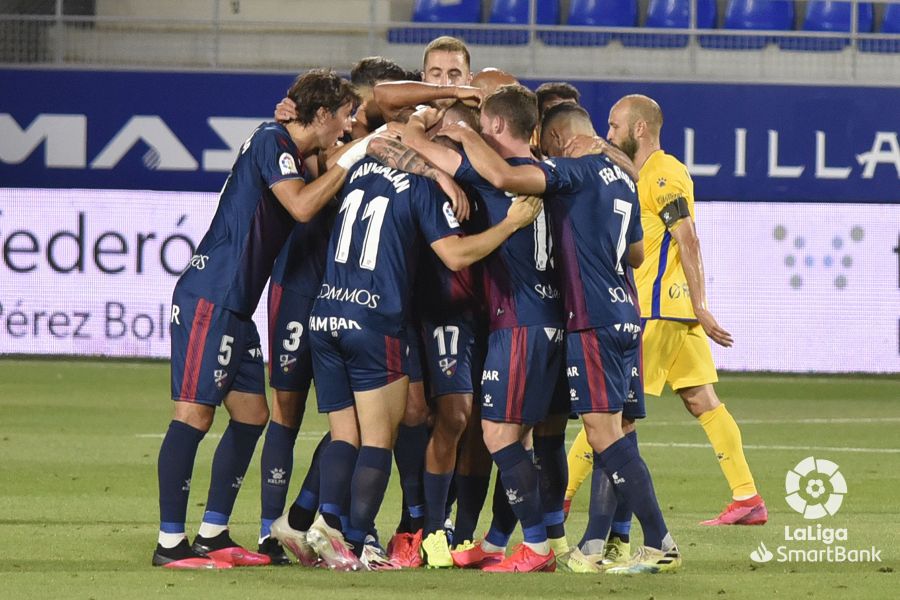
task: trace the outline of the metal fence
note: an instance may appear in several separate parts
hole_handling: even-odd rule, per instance
[[[390,56],[410,68],[420,64],[423,44],[437,35],[448,33],[462,38],[472,47],[473,67],[496,66],[526,77],[732,81],[900,85],[900,33],[862,32],[858,0],[850,0],[849,31],[802,31],[807,2],[793,2],[796,29],[777,31],[724,29],[725,0],[719,6],[715,27],[698,27],[698,0],[689,0],[688,26],[683,28],[625,27],[578,27],[536,24],[537,0],[531,0],[529,23],[512,25],[479,22],[451,24],[411,23],[412,2],[384,0],[282,1],[199,0],[187,3],[167,0],[150,2],[99,0],[0,0],[0,65],[60,67],[296,71],[319,65],[345,69],[365,55]],[[873,29],[878,31],[890,5],[900,5],[900,0],[886,0],[874,5]],[[646,0],[639,0],[639,23],[646,23]],[[484,1],[485,20],[489,3]]]

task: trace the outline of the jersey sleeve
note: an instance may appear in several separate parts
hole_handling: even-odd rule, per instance
[[[417,221],[426,243],[430,244],[440,239],[453,235],[463,235],[463,231],[453,212],[449,201],[444,194],[439,191],[434,183],[430,181],[417,181],[415,186],[410,191],[410,198],[415,204]]]
[[[688,197],[690,193],[690,186],[687,173],[676,170],[667,170],[664,175],[658,177],[657,181],[650,181],[650,192],[651,207],[661,219],[667,228],[671,229],[677,223],[684,218],[690,216]]]
[[[306,179],[303,174],[306,170],[298,161],[296,155],[296,147],[291,141],[267,128],[262,128],[254,137],[251,142],[251,148],[263,179],[270,188],[281,181],[291,179]]]
[[[459,184],[478,185],[483,183],[484,179],[477,171],[471,163],[465,152],[460,150],[461,162],[455,173],[453,175],[454,180]]]
[[[578,165],[574,159],[558,158],[551,158],[534,164],[543,171],[546,179],[546,194],[569,192],[577,188],[579,183],[583,177],[579,172]]]

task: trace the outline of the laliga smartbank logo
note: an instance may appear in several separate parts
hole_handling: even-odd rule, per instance
[[[828,527],[819,523],[795,527],[784,525],[784,544],[770,549],[762,542],[750,554],[751,561],[765,563],[770,561],[785,562],[841,563],[846,562],[881,562],[881,550],[874,547],[860,549],[848,547],[849,533],[846,527]],[[786,503],[807,521],[811,521],[833,516],[837,514],[848,491],[846,481],[837,464],[831,461],[810,456],[802,460],[785,475]]]

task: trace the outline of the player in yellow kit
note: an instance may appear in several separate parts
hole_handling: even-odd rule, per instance
[[[757,491],[743,452],[740,428],[716,395],[713,385],[718,379],[707,339],[729,348],[733,342],[731,335],[719,325],[707,305],[702,258],[694,224],[693,183],[685,165],[661,149],[659,139],[663,115],[657,103],[646,96],[632,95],[621,99],[610,111],[608,139],[632,158],[639,170],[638,188],[646,258],[635,274],[643,326],[643,376],[645,394],[659,396],[666,382],[681,397],[687,410],[697,418],[709,438],[732,492],[733,500],[718,517],[701,522],[705,525],[758,525],[767,522],[767,508]],[[570,500],[580,482],[579,472],[585,470],[584,441],[580,435],[569,452],[570,484],[565,497]],[[617,525],[624,525],[626,537],[630,518],[624,524],[621,506],[614,520],[609,549],[617,546]],[[623,431],[634,431],[632,424],[623,424]]]

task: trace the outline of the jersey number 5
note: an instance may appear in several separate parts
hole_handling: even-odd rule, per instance
[[[388,197],[376,196],[366,206],[360,219],[369,220],[364,239],[359,264],[362,269],[374,270],[377,262],[377,256],[381,230],[389,201]],[[353,226],[356,221],[359,209],[363,201],[364,191],[359,189],[351,192],[345,197],[339,211],[344,214],[340,231],[334,260],[339,263],[346,263],[349,257]]]

